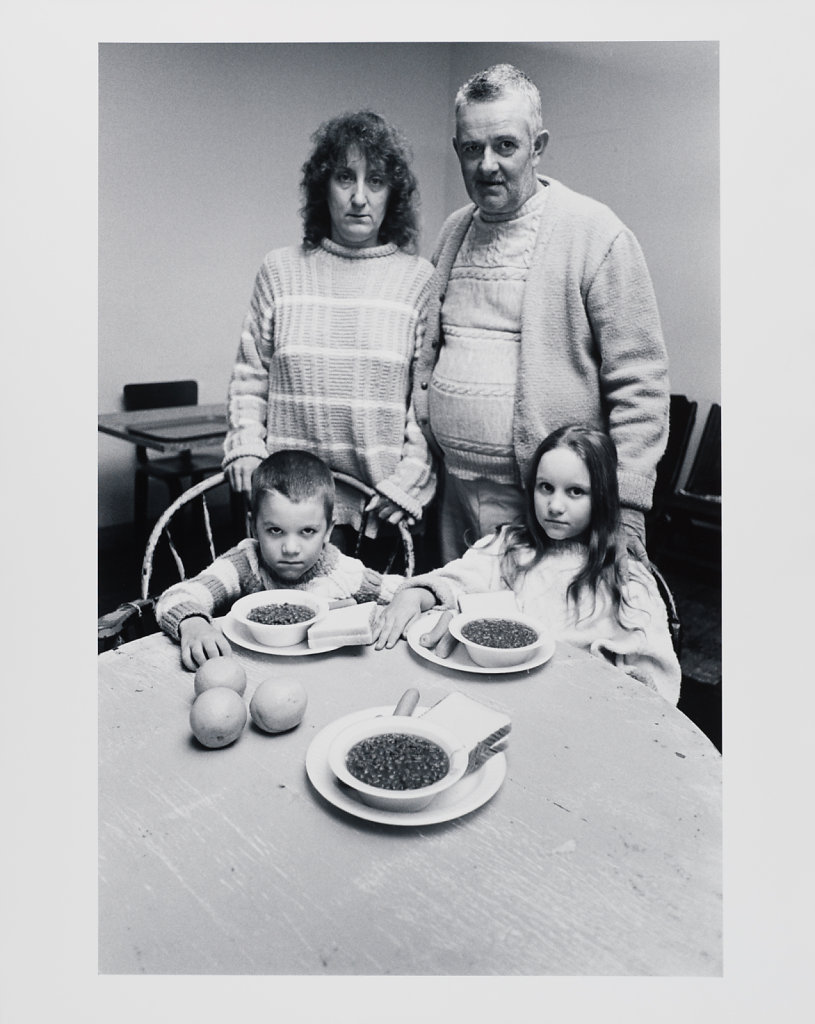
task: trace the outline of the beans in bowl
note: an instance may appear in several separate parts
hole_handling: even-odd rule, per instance
[[[315,611],[311,606],[286,602],[280,602],[256,607],[247,613],[247,619],[261,624],[274,625],[289,625],[306,621],[315,617]]]
[[[437,744],[423,737],[401,733],[386,733],[365,738],[352,746],[346,756],[346,766],[350,774],[363,783],[383,789],[392,790],[418,789],[433,784],[446,776],[449,770],[449,758],[445,751]]]
[[[518,648],[527,646],[534,643],[538,640],[538,634],[535,630],[523,623],[508,619],[496,618],[482,618],[470,621],[462,627],[461,633],[467,640],[485,647],[496,648]]]

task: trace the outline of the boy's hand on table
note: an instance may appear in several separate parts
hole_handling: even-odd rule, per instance
[[[426,610],[433,607],[436,602],[435,594],[423,587],[412,587],[398,592],[390,603],[380,610],[374,624],[374,647],[378,650],[394,647],[410,625],[414,621]]]
[[[202,616],[193,616],[183,620],[179,628],[179,634],[181,650],[181,660],[184,667],[190,671],[194,671],[210,658],[221,656],[230,656],[232,652],[231,646],[221,630]]]

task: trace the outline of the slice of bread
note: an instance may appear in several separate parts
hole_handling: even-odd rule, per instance
[[[505,748],[511,727],[511,719],[506,715],[458,692],[454,692],[447,695],[423,713],[421,717],[438,725],[457,736],[468,746],[470,753],[468,771],[478,767],[492,755]]]
[[[329,645],[367,645],[373,643],[373,619],[377,604],[373,601],[336,609],[329,611],[325,617],[310,627],[307,634],[309,647],[317,648]]]

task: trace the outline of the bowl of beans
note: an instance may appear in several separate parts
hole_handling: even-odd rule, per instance
[[[481,612],[455,615],[450,622],[449,630],[453,637],[463,645],[472,661],[479,666],[489,668],[502,668],[516,665],[521,666],[533,658],[545,644],[545,636],[539,624],[533,618],[520,612],[493,614]]]
[[[465,743],[446,730],[418,717],[385,715],[355,722],[338,734],[331,745],[328,755],[329,766],[340,783],[352,789],[363,802],[376,808],[398,811],[417,811],[427,806],[437,796],[460,780],[467,769],[469,753]]]
[[[328,605],[326,600],[307,592],[287,589],[260,592],[244,596],[234,603],[231,610],[233,617],[245,627],[257,643],[272,647],[288,647],[305,641],[308,628],[328,613]]]

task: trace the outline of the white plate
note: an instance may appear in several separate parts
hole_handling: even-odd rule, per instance
[[[518,665],[487,668],[474,663],[462,644],[458,644],[449,657],[441,658],[432,650],[420,645],[419,638],[432,629],[442,612],[438,609],[427,612],[410,625],[406,634],[406,640],[413,651],[425,660],[440,666],[464,672],[492,675],[514,673],[531,670],[547,662],[554,653],[557,644],[552,640],[542,646],[535,655],[526,662]]]
[[[340,644],[329,644],[316,648],[310,647],[306,641],[287,647],[274,647],[257,643],[243,623],[236,619],[230,612],[218,621],[226,637],[244,648],[256,652],[276,656],[301,656],[319,654],[339,649]]]
[[[465,776],[457,783],[441,793],[426,807],[418,811],[391,811],[375,808],[363,803],[337,781],[328,764],[328,752],[333,739],[343,729],[354,722],[379,715],[393,715],[393,704],[382,707],[374,707],[351,713],[329,724],[316,735],[309,746],[306,757],[306,770],[313,787],[333,805],[357,817],[370,821],[401,826],[422,826],[452,820],[472,811],[486,803],[499,789],[506,775],[507,763],[505,754],[501,752],[495,754],[477,770]],[[418,707],[415,713],[420,713],[428,708]]]

